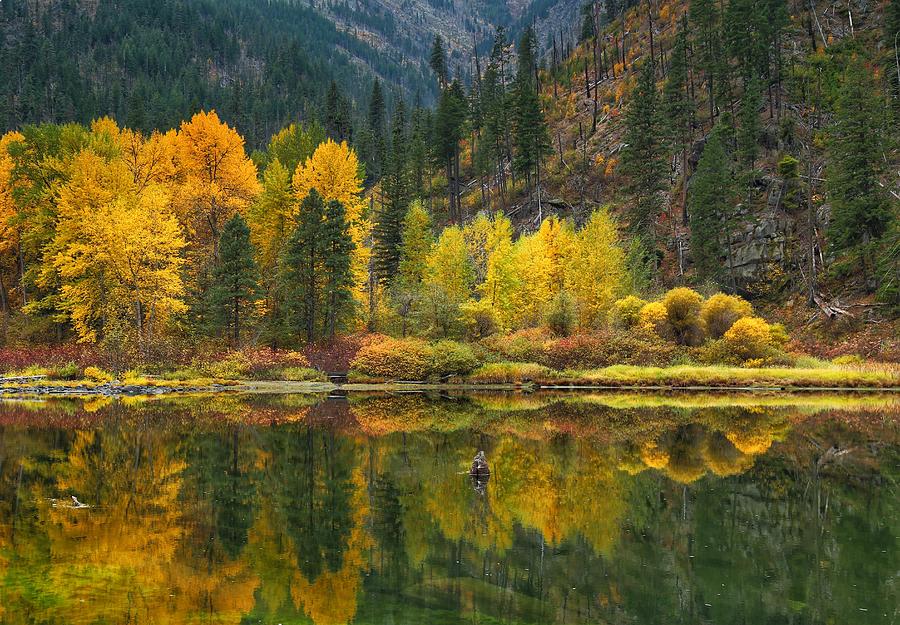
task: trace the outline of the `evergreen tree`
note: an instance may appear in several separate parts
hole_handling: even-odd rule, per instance
[[[436,35],[433,42],[429,58],[429,64],[438,80],[440,88],[443,90],[447,86],[449,73],[448,72],[446,57],[444,49],[443,39],[440,35]]]
[[[352,141],[352,128],[349,103],[347,99],[340,91],[335,81],[332,81],[326,96],[325,111],[325,129],[327,136],[338,142],[345,141]]]
[[[722,68],[722,48],[720,26],[719,4],[717,0],[691,0],[689,13],[691,22],[696,28],[696,37],[698,45],[698,65],[703,73],[706,84],[709,107],[710,121],[715,117],[717,87]]]
[[[351,316],[353,306],[351,260],[354,244],[349,232],[344,205],[335,199],[326,204],[321,230],[323,261],[322,295],[325,308],[324,318],[326,335],[333,338],[342,320]]]
[[[374,248],[375,268],[381,283],[390,284],[396,273],[400,258],[401,231],[403,219],[408,209],[411,198],[407,161],[409,146],[406,118],[406,109],[402,99],[398,101],[392,121],[391,136],[385,174],[382,180],[384,202],[376,217],[374,229]]]
[[[430,110],[422,107],[418,101],[416,106],[412,113],[411,120],[409,151],[411,195],[418,197],[424,197],[426,193],[426,178],[431,178],[428,169],[428,147],[431,142],[431,135],[432,115]]]
[[[655,83],[653,61],[648,61],[641,68],[637,84],[632,94],[626,115],[625,144],[622,157],[623,170],[629,179],[628,191],[635,197],[630,213],[630,224],[634,233],[640,237],[648,252],[655,250],[655,224],[662,207],[661,193],[665,188],[666,161],[663,141],[664,135],[660,112],[660,105]]]
[[[836,103],[834,123],[831,128],[829,142],[828,190],[832,206],[832,214],[828,232],[835,254],[849,253],[854,261],[861,262],[864,276],[872,278],[872,254],[876,241],[897,217],[885,192],[878,183],[884,167],[883,160],[885,130],[883,120],[885,105],[872,74],[858,58],[853,58],[846,69]]]
[[[529,26],[525,31],[519,44],[518,67],[515,84],[514,99],[514,129],[513,140],[515,147],[513,166],[517,173],[525,176],[527,185],[531,188],[533,173],[536,177],[537,184],[540,185],[540,164],[542,159],[552,151],[548,126],[542,111],[535,81],[535,65],[536,41],[533,29]]]
[[[452,222],[461,220],[461,212],[459,204],[460,147],[467,110],[467,104],[464,91],[458,78],[446,89],[441,94],[434,120],[434,133],[433,154],[437,164],[444,167],[448,184],[449,216]]]
[[[732,204],[730,191],[731,175],[728,156],[726,152],[726,125],[720,122],[713,130],[706,144],[696,172],[693,177],[688,197],[691,232],[691,252],[699,279],[720,281],[722,277],[722,264],[723,250],[721,242],[723,231],[727,231],[727,226]]]
[[[322,235],[325,207],[322,196],[313,188],[303,200],[296,218],[295,228],[286,246],[280,279],[280,295],[288,312],[286,329],[292,338],[304,333],[307,342],[315,341],[316,336],[316,322],[320,295],[319,268],[323,259],[325,242]]]
[[[582,5],[581,9],[582,23],[579,39],[579,43],[591,40],[595,37],[594,8],[594,2],[590,1]]]
[[[382,176],[385,156],[386,140],[386,107],[380,81],[376,78],[371,92],[368,110],[368,143],[366,151],[366,162],[369,167],[369,173],[374,179],[378,179]]]
[[[686,190],[689,175],[687,153],[692,134],[695,112],[694,102],[689,90],[687,25],[685,20],[679,29],[671,52],[669,69],[663,89],[663,108],[668,125],[668,136],[680,156],[683,183],[681,189]],[[686,224],[687,218],[687,211],[685,205],[683,217]]]
[[[229,331],[234,345],[239,345],[241,328],[247,316],[251,314],[249,308],[252,303],[259,298],[259,277],[250,239],[250,230],[241,214],[235,214],[224,226],[219,242],[219,252],[218,263],[213,270],[213,285],[209,292],[211,316],[219,329]]]

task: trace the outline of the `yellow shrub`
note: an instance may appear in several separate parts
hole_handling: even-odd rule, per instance
[[[642,309],[646,306],[647,302],[640,298],[633,295],[615,301],[610,312],[610,322],[614,327],[628,329],[635,327],[640,323]]]
[[[661,337],[666,333],[667,321],[667,312],[665,306],[658,302],[651,302],[642,307],[639,314],[639,326],[642,330],[654,333]]]
[[[774,345],[771,326],[763,319],[756,317],[748,317],[737,320],[724,335],[723,343],[727,353],[738,361],[744,362],[756,359],[762,359],[770,352]]]
[[[426,342],[418,339],[399,339],[385,338],[385,339],[362,347],[351,363],[351,370],[367,377],[386,380],[426,380],[432,372],[432,351]]]
[[[703,323],[700,317],[701,306],[703,301],[702,296],[694,290],[684,287],[678,287],[667,292],[662,302],[666,310],[668,324],[671,329],[672,335],[676,342],[683,345],[699,345],[703,340]]]
[[[93,366],[85,367],[83,374],[86,379],[102,383],[111,382],[114,378],[112,374],[102,369]]]
[[[703,303],[701,310],[701,317],[707,333],[711,337],[716,339],[722,337],[738,319],[752,316],[753,312],[752,305],[741,297],[718,293]]]

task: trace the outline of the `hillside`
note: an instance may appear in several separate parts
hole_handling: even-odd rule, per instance
[[[733,170],[734,180],[750,175],[746,191],[737,194],[728,223],[720,226],[730,234],[730,256],[719,261],[730,266],[720,281],[749,296],[777,302],[814,291],[815,299],[863,306],[872,290],[859,274],[842,272],[827,239],[831,205],[828,193],[828,132],[833,127],[835,105],[840,93],[840,74],[852,59],[860,56],[888,92],[894,54],[883,41],[884,5],[852,2],[847,13],[834,12],[830,4],[819,2],[812,17],[805,4],[786,3],[785,24],[778,43],[780,65],[763,78],[756,110],[755,158],[750,171]],[[611,18],[599,3],[594,14],[601,35],[580,45],[566,61],[542,73],[541,96],[548,120],[551,149],[545,161],[541,194],[513,182],[507,211],[520,231],[529,231],[537,225],[538,216],[553,213],[581,220],[597,205],[612,205],[626,231],[634,232],[630,208],[638,201],[621,160],[627,149],[627,117],[642,65],[648,64],[652,45],[655,63],[654,81],[659,101],[657,127],[662,135],[670,132],[672,121],[664,99],[679,27],[688,23],[688,2],[662,1],[642,4]],[[692,114],[681,151],[679,137],[660,137],[666,163],[660,210],[652,226],[660,260],[656,278],[663,284],[702,283],[692,252],[693,235],[685,204],[714,121],[739,126],[746,99],[735,61],[731,61],[730,89],[711,117],[697,50],[688,50],[692,63],[686,76]],[[900,181],[896,175],[899,162],[896,140],[889,140],[883,157],[889,165],[879,183],[896,210]],[[470,212],[478,211],[485,200],[473,178],[463,199]],[[778,164],[787,157],[798,159],[793,179],[788,180]],[[897,281],[895,250],[887,279]],[[495,179],[487,183],[494,197],[500,195]],[[820,274],[811,287],[809,267]],[[762,12],[763,3],[742,3]],[[875,312],[875,307],[863,307],[863,313]]]

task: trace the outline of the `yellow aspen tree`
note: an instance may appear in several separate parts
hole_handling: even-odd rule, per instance
[[[508,330],[512,320],[515,293],[519,287],[519,276],[516,271],[512,239],[512,227],[509,219],[502,214],[498,214],[492,220],[492,227],[487,236],[487,264],[484,282],[478,287],[482,302],[489,302],[501,329]]]
[[[188,121],[182,123],[175,140],[179,182],[175,199],[177,216],[183,225],[189,241],[195,245],[212,248],[214,254],[222,225],[237,212],[244,213],[260,190],[256,167],[246,154],[243,137],[225,123],[221,121],[215,111],[197,113]]]
[[[294,219],[298,206],[298,202],[291,188],[291,174],[277,158],[268,165],[263,175],[262,190],[248,212],[248,221],[251,231],[251,239],[256,251],[261,275],[274,278],[277,263],[286,242],[294,227]]]
[[[578,302],[581,327],[585,329],[596,327],[606,318],[606,313],[615,301],[626,293],[627,273],[625,254],[619,243],[617,227],[606,209],[601,208],[595,211],[582,229],[577,234],[566,260],[566,285]]]
[[[310,158],[298,165],[293,177],[293,187],[298,203],[309,194],[311,189],[316,189],[326,203],[335,199],[344,205],[350,233],[354,246],[351,262],[351,269],[353,277],[353,291],[358,311],[368,310],[369,291],[369,274],[371,255],[371,238],[372,224],[365,216],[366,203],[362,195],[362,179],[357,154],[344,142],[338,143],[329,139],[317,146]]]
[[[156,184],[136,193],[131,172],[121,159],[110,162],[91,152],[84,151],[73,159],[73,177],[59,192],[58,208],[59,220],[56,235],[48,251],[42,278],[48,284],[58,279],[59,286],[58,306],[70,319],[82,342],[95,341],[105,326],[114,321],[130,321],[136,328],[140,342],[150,339],[153,331],[173,314],[184,311],[181,252],[185,245],[180,226],[170,208],[169,194]]]
[[[469,298],[472,289],[473,277],[470,261],[461,229],[455,225],[444,229],[429,257],[427,276],[425,281],[426,315],[434,329],[445,336],[449,334],[459,321],[459,306]]]
[[[9,144],[24,139],[20,133],[10,132],[0,137],[0,313],[9,312],[12,306],[8,290],[10,282],[6,278],[5,272],[14,268],[16,251],[18,244],[19,232],[14,222],[17,214],[16,206],[13,195],[13,171],[14,163],[7,150]]]

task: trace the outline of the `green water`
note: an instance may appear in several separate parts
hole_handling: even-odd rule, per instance
[[[317,623],[410,623],[859,624],[900,622],[899,397],[651,397],[636,395],[486,395],[435,397],[403,395],[329,399],[305,397],[215,397],[154,401],[0,402],[0,623]],[[474,484],[464,472],[477,450],[484,450],[493,473],[487,484]]]

